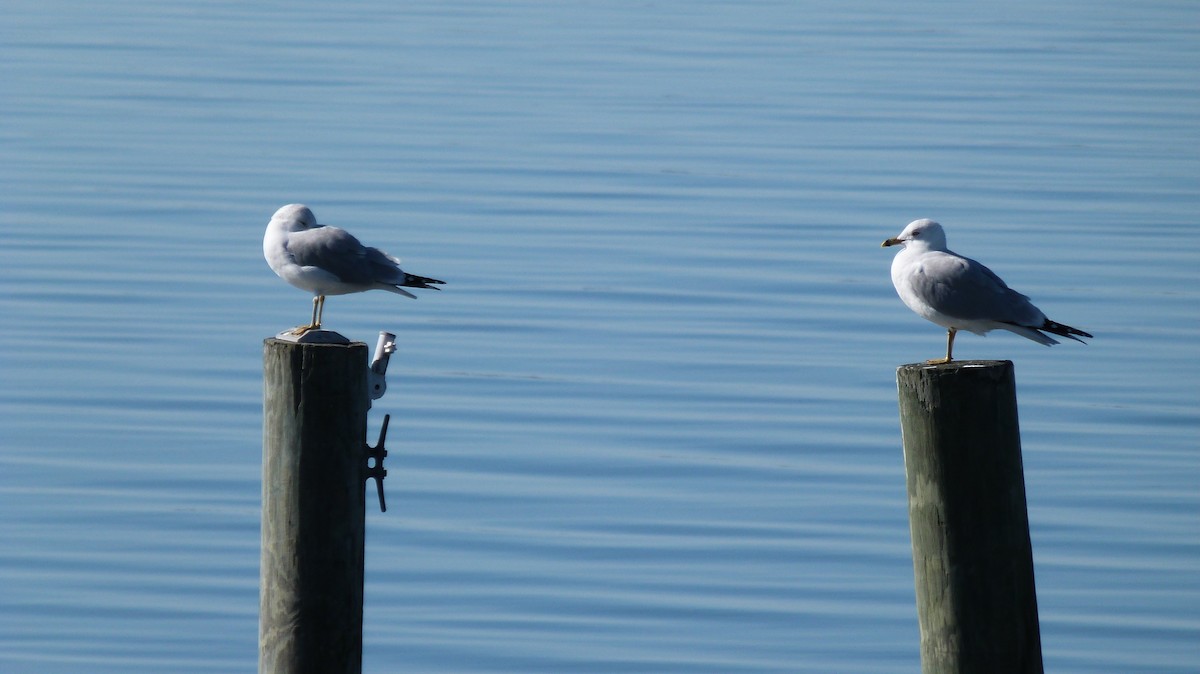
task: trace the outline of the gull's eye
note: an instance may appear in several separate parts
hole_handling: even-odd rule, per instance
[[[921,234],[921,230],[917,229],[919,230],[915,230],[912,232],[912,236],[915,237],[919,236]]]

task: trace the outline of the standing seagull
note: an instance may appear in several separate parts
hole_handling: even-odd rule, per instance
[[[276,211],[266,229],[263,245],[265,259],[276,274],[293,286],[314,293],[311,324],[296,327],[291,333],[298,335],[320,328],[324,302],[326,295],[338,295],[380,289],[416,298],[402,287],[438,289],[433,284],[443,284],[443,281],[406,273],[398,266],[400,260],[376,248],[364,246],[351,234],[340,228],[318,224],[311,210],[303,204],[289,204]]]
[[[903,250],[896,254],[891,267],[891,278],[898,294],[905,304],[923,318],[948,329],[946,358],[927,361],[931,363],[949,363],[952,359],[952,347],[957,330],[965,330],[982,335],[993,329],[1005,329],[1047,346],[1060,343],[1042,331],[1084,343],[1080,337],[1092,338],[1091,334],[1050,320],[1023,295],[1009,288],[1002,279],[981,263],[948,250],[943,227],[933,220],[921,219],[909,223],[899,236],[885,240],[881,246],[904,245]]]

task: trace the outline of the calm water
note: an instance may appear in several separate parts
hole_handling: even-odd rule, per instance
[[[0,29],[2,227],[0,245],[0,672],[253,672],[257,662],[262,339],[308,318],[309,298],[279,281],[260,258],[262,229],[277,206],[297,200],[449,285],[414,302],[382,293],[329,299],[326,325],[371,344],[381,328],[401,334],[388,394],[371,411],[372,437],[384,412],[393,414],[388,514],[368,514],[365,672],[916,672],[920,662],[894,380],[896,365],[939,355],[945,338],[895,298],[881,241],[918,216],[941,219],[956,250],[982,259],[1057,319],[1097,334],[1093,344],[1045,348],[1007,333],[959,338],[956,356],[1015,360],[1045,659],[1053,673],[1196,672],[1200,667],[1200,226],[1200,9],[1193,2],[1015,2],[989,8],[931,3],[848,2],[347,3],[10,2]]]

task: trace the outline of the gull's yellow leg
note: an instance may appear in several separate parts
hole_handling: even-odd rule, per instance
[[[314,311],[313,328],[318,329],[321,327],[323,314],[323,307],[325,300],[325,295],[320,295],[314,299],[315,306]]]
[[[957,330],[954,328],[948,328],[947,353],[944,359],[935,359],[926,361],[929,364],[944,364],[952,361],[952,347]]]
[[[318,329],[321,327],[320,319],[323,312],[323,306],[325,297],[322,295],[313,297],[313,310],[312,319],[309,325],[299,326],[291,331],[293,335],[302,335],[311,330]]]

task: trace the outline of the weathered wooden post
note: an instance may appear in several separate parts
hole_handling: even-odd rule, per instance
[[[368,407],[367,348],[363,343],[344,343],[306,343],[271,338],[264,341],[264,418],[262,545],[260,601],[260,674],[357,674],[361,673],[365,507],[365,438]]]
[[[915,364],[898,367],[897,377],[921,642],[922,671],[926,674],[1041,674],[1043,670],[1030,537],[1024,485],[1013,366],[1010,361],[955,361],[939,365]]]

